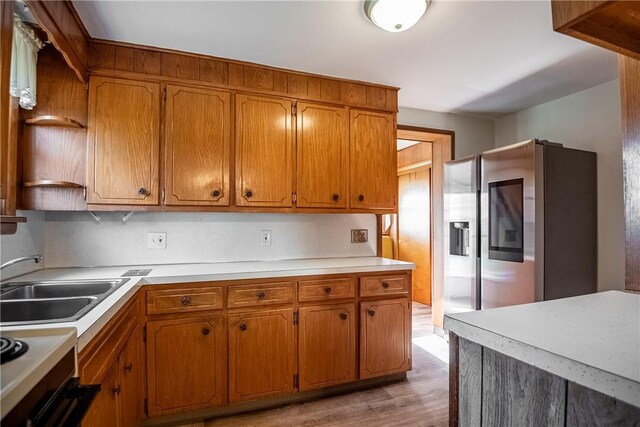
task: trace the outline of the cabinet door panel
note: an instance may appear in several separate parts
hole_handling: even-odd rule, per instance
[[[362,379],[406,371],[410,369],[411,323],[410,302],[408,298],[393,299],[365,302],[361,302],[360,317],[360,378]]]
[[[226,340],[224,336],[223,317],[213,317],[152,321],[147,323],[147,350],[149,415],[154,416],[226,404]]]
[[[295,338],[293,322],[293,308],[275,310],[263,310],[229,315],[229,402],[233,403],[293,392],[293,376],[295,372]]]
[[[142,328],[138,327],[132,334],[118,359],[119,372],[119,380],[121,388],[120,396],[121,420],[121,426],[137,426],[144,417],[145,377],[146,366],[142,333]]]
[[[109,371],[101,385],[100,390],[94,399],[88,411],[82,421],[82,427],[128,427],[121,424],[120,417],[120,400],[118,396],[118,390],[119,384],[118,380],[119,372],[119,363],[116,361]]]
[[[159,134],[160,87],[155,83],[110,78],[94,77],[90,80],[88,142],[88,203],[105,204],[120,204],[153,205],[158,204]]]
[[[398,187],[397,185],[396,132],[395,119],[394,115],[357,110],[350,110],[350,168],[351,174],[349,199],[351,208],[374,209],[396,209]]]
[[[293,165],[292,104],[291,100],[243,95],[236,95],[236,206],[291,207],[293,186]]]
[[[296,138],[297,150],[297,186],[297,207],[346,208],[348,173],[348,111],[344,108],[298,102],[297,107],[297,119]]]
[[[230,122],[231,124],[230,94],[226,92],[169,85],[167,91],[165,126],[165,163],[166,185],[166,205],[229,206],[229,200]]]
[[[356,362],[355,356],[356,336],[356,316],[355,303],[300,308],[299,335],[299,360],[300,390],[306,390],[338,384],[355,380],[357,375],[355,370]]]

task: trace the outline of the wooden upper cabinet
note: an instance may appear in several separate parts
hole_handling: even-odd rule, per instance
[[[300,308],[299,335],[299,363],[300,387],[301,391],[334,385],[356,380],[356,358],[355,354],[356,342],[356,312],[354,303],[347,304],[325,305]]]
[[[398,298],[385,300],[361,302],[360,315],[360,378],[363,379],[406,371],[411,368],[410,356],[411,336],[411,321],[410,302],[408,298]]]
[[[348,147],[349,143],[348,136],[348,111],[344,108],[309,103],[297,102],[297,126],[296,130],[297,138],[297,186],[297,207],[332,208],[346,208],[348,180]]]
[[[222,316],[210,316],[181,319],[151,321],[147,323],[148,408],[150,416],[167,414],[226,404],[226,339],[224,333],[223,320]]]
[[[295,334],[293,322],[293,308],[273,310],[257,310],[249,312],[229,315],[229,402],[233,403],[258,399],[270,396],[293,393],[294,389],[294,379],[296,354],[295,347]]]
[[[89,106],[87,203],[104,204],[157,205],[159,201],[158,192],[159,154],[160,87],[157,83],[101,77],[92,77],[90,81]]]
[[[165,177],[166,205],[229,206],[229,173],[231,130],[231,110],[230,93],[221,91],[168,85],[166,91],[165,136]]]
[[[391,114],[381,113],[359,110],[350,110],[350,170],[351,174],[349,204],[352,209],[395,209],[397,205],[397,194],[396,145],[395,141],[396,135],[395,116]]]
[[[292,207],[294,159],[294,149],[292,125],[292,100],[237,94],[236,99],[236,137],[235,156],[236,202],[236,206],[273,207]]]

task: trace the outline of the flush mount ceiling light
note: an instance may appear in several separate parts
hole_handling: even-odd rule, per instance
[[[390,32],[399,32],[407,30],[417,23],[422,17],[431,3],[431,0],[365,0],[364,5],[365,14],[374,24],[383,29]]]

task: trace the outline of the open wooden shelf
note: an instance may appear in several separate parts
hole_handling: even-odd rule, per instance
[[[29,187],[52,188],[59,188],[80,189],[84,189],[83,185],[77,183],[65,181],[49,180],[39,180],[37,181],[27,181],[22,183],[22,187]]]
[[[85,126],[76,120],[61,116],[48,115],[39,116],[25,120],[25,124],[29,125],[44,126],[62,127],[73,128],[84,128]]]

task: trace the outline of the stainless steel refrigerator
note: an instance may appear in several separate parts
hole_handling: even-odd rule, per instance
[[[566,148],[560,144],[537,140],[531,140],[445,163],[445,193],[444,197],[445,249],[444,282],[445,314],[548,300],[596,292],[597,280],[597,184],[596,153]]]

